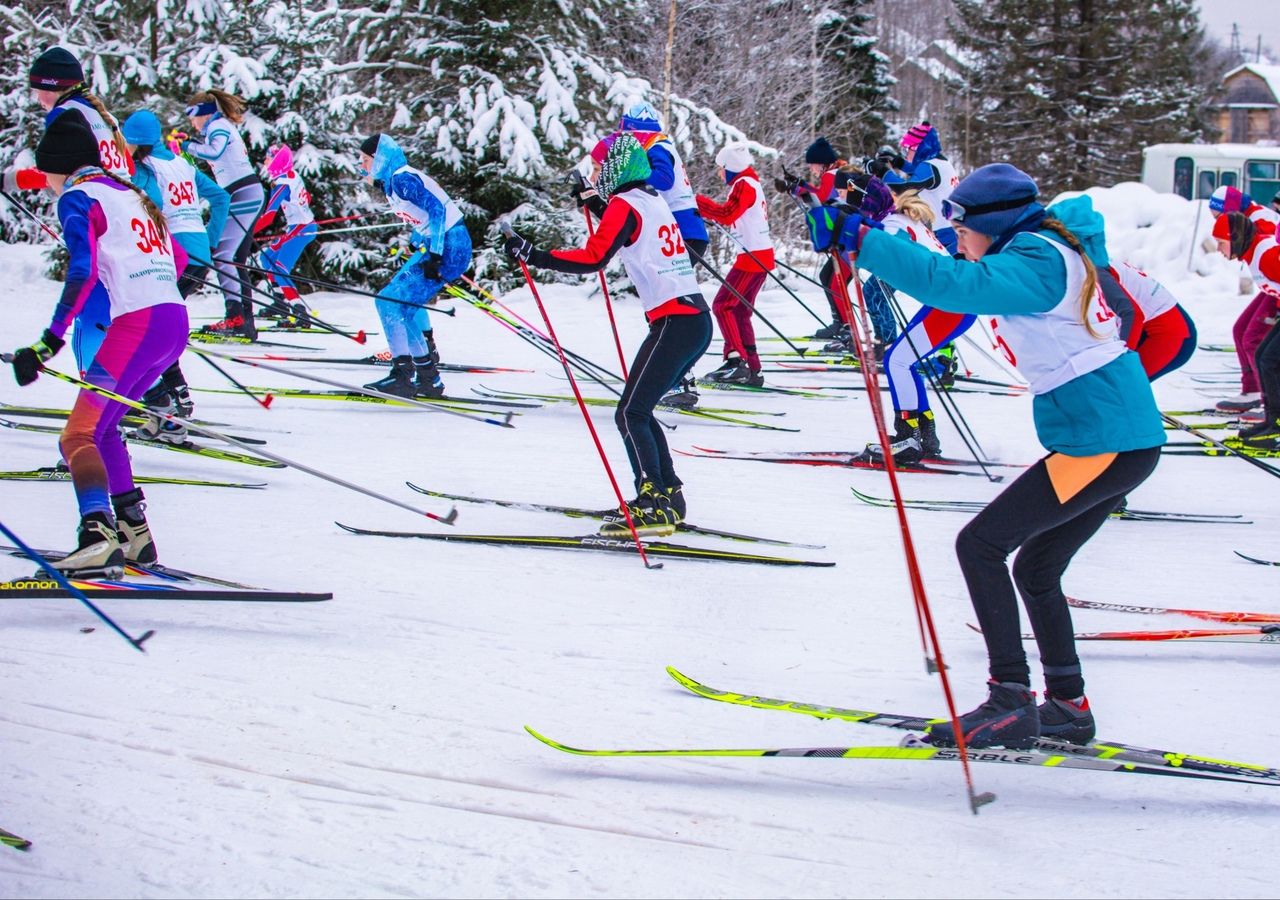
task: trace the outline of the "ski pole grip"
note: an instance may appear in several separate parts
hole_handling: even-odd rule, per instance
[[[515,233],[509,221],[505,219],[502,219],[499,224],[500,230],[505,237],[512,237]]]

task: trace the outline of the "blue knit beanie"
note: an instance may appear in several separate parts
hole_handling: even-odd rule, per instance
[[[650,103],[641,101],[631,105],[621,119],[619,125],[619,130],[645,133],[658,132],[662,130],[659,115]]]
[[[121,132],[126,143],[135,146],[156,146],[162,143],[160,122],[152,112],[144,109],[136,111],[125,120],[121,127]]]
[[[806,149],[804,160],[807,164],[830,165],[837,161],[838,156],[835,150],[825,137],[820,136]]]
[[[960,181],[944,205],[944,213],[953,225],[960,225],[997,239],[1013,229],[1020,221],[1042,211],[1043,207],[1036,200],[1038,186],[1027,174],[1007,163],[996,163],[980,167]]]

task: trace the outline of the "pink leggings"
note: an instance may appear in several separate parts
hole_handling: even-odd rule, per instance
[[[1238,318],[1232,330],[1235,349],[1242,369],[1242,393],[1248,394],[1260,392],[1260,384],[1254,365],[1254,357],[1258,346],[1271,329],[1272,325],[1265,320],[1274,319],[1277,314],[1277,297],[1267,292],[1259,292]]]
[[[761,365],[757,350],[752,317],[755,300],[766,278],[766,272],[760,270],[750,271],[734,266],[726,275],[727,286],[722,286],[714,298],[712,310],[724,340],[724,357],[727,358],[730,351],[736,351],[747,363],[751,371],[760,371]],[[738,295],[748,302],[743,302]]]

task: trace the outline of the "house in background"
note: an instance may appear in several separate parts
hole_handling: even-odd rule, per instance
[[[1223,143],[1249,144],[1268,141],[1280,143],[1280,65],[1247,63],[1230,70],[1223,78],[1225,98],[1221,106],[1218,123]]]

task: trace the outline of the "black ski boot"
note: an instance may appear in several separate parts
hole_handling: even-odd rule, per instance
[[[83,516],[77,532],[78,538],[78,547],[62,559],[49,564],[68,577],[102,577],[110,579],[117,579],[123,576],[124,554],[120,546],[115,525],[106,513],[96,512]]]
[[[696,381],[691,377],[682,378],[677,388],[663,396],[659,401],[658,405],[683,409],[690,409],[695,408],[700,397],[696,388]]]
[[[135,487],[133,490],[112,496],[112,502],[116,517],[117,538],[126,561],[146,565],[154,565],[158,560],[158,554],[145,517],[145,498],[140,488]]]
[[[932,410],[925,410],[919,416],[919,436],[922,452],[925,459],[937,458],[941,456],[941,448],[940,441],[937,435],[935,418]]]
[[[1082,696],[1074,700],[1058,698],[1046,692],[1045,699],[1038,709],[1041,736],[1078,744],[1088,744],[1096,737],[1096,724],[1086,696]]]
[[[407,399],[414,399],[417,387],[414,380],[415,370],[413,358],[407,355],[393,357],[391,372],[385,377],[374,382],[364,385],[367,389]]]
[[[631,521],[639,536],[667,536],[674,533],[677,520],[669,498],[664,489],[657,488],[652,482],[645,481],[641,486],[637,498],[628,505]],[[607,515],[598,533],[608,536],[630,536],[631,532],[626,518],[620,509]]]
[[[428,355],[424,357],[414,357],[413,362],[416,373],[416,397],[420,398],[435,399],[443,397],[445,393],[445,388],[437,366],[432,356]]]
[[[708,373],[703,377],[708,381],[722,383],[735,378],[744,379],[749,376],[750,372],[743,359],[735,353],[731,353],[718,368]]]
[[[812,334],[812,340],[832,340],[839,336],[842,330],[848,328],[843,323],[837,319],[829,324],[820,328]]]
[[[678,484],[665,488],[671,510],[674,516],[675,523],[679,524],[685,520],[687,511],[687,505],[683,493],[683,484]]]
[[[968,749],[998,746],[1021,750],[1030,749],[1041,733],[1039,715],[1034,692],[1026,685],[1012,682],[989,682],[989,698],[977,708],[960,716],[959,720]],[[935,723],[929,730],[930,742],[937,746],[956,747],[955,733],[951,721]]]
[[[895,431],[889,448],[896,466],[911,466],[919,464],[925,457],[921,424],[921,413],[914,410],[902,410],[895,420]],[[877,443],[869,443],[866,452],[869,459],[876,462],[883,462],[883,448]]]
[[[427,344],[428,351],[430,358],[432,364],[438,367],[440,362],[440,357],[432,329],[423,331],[423,336]]]

